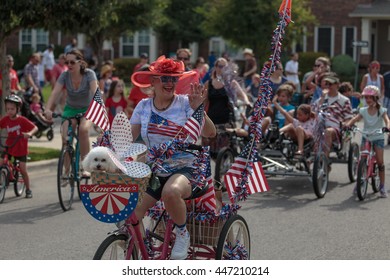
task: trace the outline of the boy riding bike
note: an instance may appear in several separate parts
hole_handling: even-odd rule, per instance
[[[39,129],[33,123],[23,116],[19,115],[20,109],[22,105],[22,101],[21,98],[15,95],[9,95],[4,99],[5,105],[6,115],[0,121],[0,129],[7,129],[7,136],[6,145],[9,146],[8,153],[11,157],[12,156],[20,161],[20,171],[23,177],[25,183],[26,189],[26,198],[32,198],[32,192],[30,189],[29,178],[26,165],[28,150],[28,139],[36,133]],[[0,160],[0,165],[4,164],[3,163],[3,154]]]

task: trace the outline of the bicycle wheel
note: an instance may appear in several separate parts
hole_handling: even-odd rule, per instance
[[[312,175],[313,187],[315,193],[318,198],[323,198],[325,195],[327,191],[328,185],[328,162],[327,158],[324,153],[320,153],[322,154],[316,156],[314,160],[313,169]]]
[[[367,164],[367,159],[363,158],[362,158],[359,163],[357,173],[356,189],[359,200],[364,200],[366,196],[368,183]]]
[[[379,192],[380,181],[379,172],[379,168],[377,163],[375,163],[373,169],[373,176],[371,178],[371,183],[374,194],[375,193]]]
[[[25,183],[23,177],[21,173],[15,170],[14,177],[15,177],[14,186],[14,191],[16,196],[18,197],[22,195],[25,190]]]
[[[218,184],[219,184],[221,189],[226,190],[226,187],[223,181],[223,177],[229,169],[233,163],[234,161],[234,155],[233,151],[229,148],[224,148],[218,153],[215,166],[215,177],[214,177],[217,183]]]
[[[357,177],[357,171],[358,161],[360,153],[359,147],[357,143],[352,143],[349,149],[348,158],[348,173],[350,181],[351,182],[355,182]]]
[[[75,182],[74,178],[74,174],[73,167],[74,169],[73,158],[73,152],[66,148],[61,151],[61,153],[58,164],[57,181],[57,188],[58,192],[59,200],[61,207],[64,211],[68,211],[71,207],[73,202]]]
[[[0,168],[0,203],[2,203],[4,199],[7,186],[7,180],[8,174],[6,169],[2,168],[1,170]]]
[[[112,234],[105,239],[98,248],[92,260],[126,260],[127,251],[128,243],[128,236],[124,234]],[[132,249],[131,260],[138,260],[138,255],[135,245]]]
[[[250,236],[248,226],[244,218],[237,214],[230,217],[225,223],[222,229],[219,237],[216,251],[216,255],[215,260],[243,259],[250,260]],[[237,255],[232,256],[231,252],[234,250]]]

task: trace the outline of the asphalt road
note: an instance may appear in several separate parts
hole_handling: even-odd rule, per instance
[[[314,193],[309,179],[288,177],[280,178],[270,178],[269,183],[271,188],[269,192],[252,195],[245,201],[241,203],[242,207],[239,212],[246,220],[250,228],[251,240],[251,258],[258,260],[304,260],[375,259],[390,259],[390,218],[390,198],[382,199],[370,192],[367,199],[361,203],[352,194],[353,185],[347,179],[347,166],[342,164],[334,164],[330,179],[330,189],[323,199],[317,199]],[[0,259],[25,260],[35,259],[42,260],[90,260],[97,248],[108,232],[116,226],[98,222],[87,213],[80,201],[76,200],[71,211],[63,212],[58,203],[55,178],[56,170],[55,163],[30,172],[34,199],[16,198],[12,188],[8,189],[3,204],[0,204]],[[389,156],[388,155],[386,173],[390,174]],[[223,201],[228,201],[225,193]],[[386,146],[386,155],[390,148]]]

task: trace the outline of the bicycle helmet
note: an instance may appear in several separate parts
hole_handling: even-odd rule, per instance
[[[7,96],[4,101],[5,103],[9,102],[14,103],[20,108],[21,108],[22,104],[23,103],[21,98],[19,96],[12,94],[8,96]]]
[[[380,97],[380,95],[379,88],[375,86],[371,85],[366,86],[363,90],[362,95],[363,96],[369,96]]]

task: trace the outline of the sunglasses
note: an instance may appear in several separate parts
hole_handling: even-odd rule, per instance
[[[331,86],[335,84],[336,83],[331,83],[326,81],[325,84],[327,86]]]
[[[155,78],[161,79],[159,80],[163,83],[170,83],[168,82],[177,83],[179,79],[179,77],[178,76],[156,76]]]
[[[72,66],[76,64],[76,63],[80,61],[78,60],[71,60],[69,61],[65,61],[65,64],[68,65],[72,65]]]
[[[187,61],[191,58],[187,57],[177,57],[177,60],[183,61]]]
[[[216,67],[220,68],[221,69],[225,67],[225,65],[217,65]]]
[[[315,64],[314,67],[321,67],[323,65],[319,64]]]

